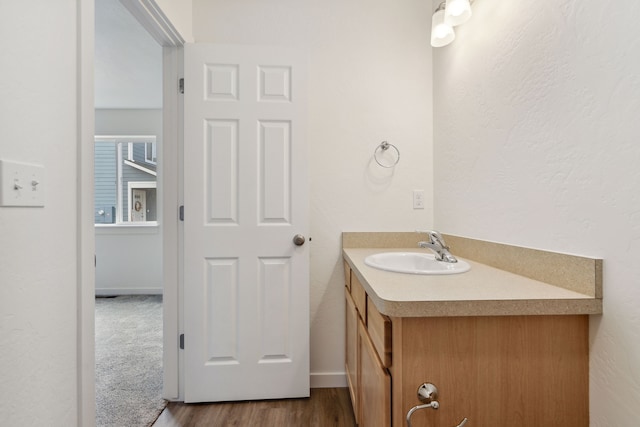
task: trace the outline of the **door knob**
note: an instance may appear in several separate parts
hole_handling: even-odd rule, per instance
[[[293,238],[293,243],[298,246],[300,246],[304,244],[306,240],[304,236],[300,234],[296,234]]]

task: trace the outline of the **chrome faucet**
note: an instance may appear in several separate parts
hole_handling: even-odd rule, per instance
[[[446,244],[442,235],[438,232],[433,230],[429,230],[425,231],[418,230],[417,233],[426,233],[429,237],[429,241],[421,241],[417,243],[420,248],[426,248],[432,250],[435,254],[435,259],[439,261],[447,262],[452,263],[456,263],[457,259],[449,252],[449,248]]]

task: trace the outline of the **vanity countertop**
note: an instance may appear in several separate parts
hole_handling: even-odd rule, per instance
[[[445,275],[416,275],[383,271],[366,265],[363,260],[370,254],[394,251],[417,252],[425,251],[414,248],[356,248],[344,247],[343,253],[344,258],[363,286],[376,307],[381,313],[391,317],[491,316],[512,315],[563,315],[602,314],[602,299],[516,274],[465,258],[457,257],[468,262],[472,269],[466,273]]]

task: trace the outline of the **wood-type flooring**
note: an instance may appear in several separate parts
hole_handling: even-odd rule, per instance
[[[286,427],[355,427],[355,420],[347,388],[325,388],[323,389],[311,389],[311,398],[303,399],[292,399],[202,404],[187,404],[179,402],[170,402],[153,425],[153,427]]]

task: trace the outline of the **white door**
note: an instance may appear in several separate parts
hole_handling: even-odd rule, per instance
[[[308,243],[294,245],[294,236],[308,234],[308,186],[305,130],[306,98],[305,91],[306,68],[298,53],[274,48],[188,44],[185,48],[184,163],[184,262],[185,402],[265,399],[309,396],[309,300]]]
[[[130,221],[135,222],[146,221],[146,191],[139,189],[131,189],[131,205],[129,209],[130,213]]]

